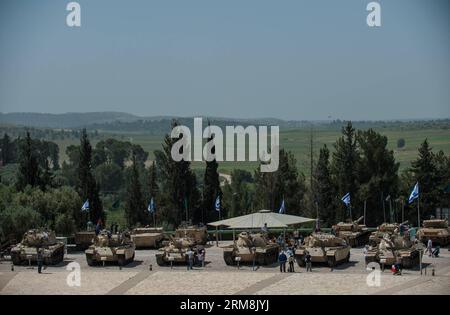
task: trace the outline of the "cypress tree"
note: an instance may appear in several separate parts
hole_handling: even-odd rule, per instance
[[[141,187],[136,156],[134,153],[132,156],[132,165],[130,166],[128,178],[127,189],[127,194],[125,208],[125,212],[127,223],[130,228],[135,226],[139,223],[144,225],[149,223],[148,217],[145,210],[146,209]]]
[[[26,132],[26,138],[22,141],[20,141],[20,151],[19,155],[20,157],[19,164],[19,168],[17,176],[17,189],[22,190],[28,185],[34,187],[40,184],[40,173],[38,161],[33,151],[32,139],[29,132]]]

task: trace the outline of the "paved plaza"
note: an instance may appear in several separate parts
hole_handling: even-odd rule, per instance
[[[88,266],[83,252],[68,253],[62,264],[47,267],[42,274],[38,274],[36,266],[15,266],[12,272],[10,261],[0,261],[0,294],[116,294],[225,294],[229,295],[250,294],[254,295],[277,294],[443,294],[450,294],[450,251],[446,248],[441,248],[441,256],[437,258],[423,257],[423,265],[422,276],[418,267],[413,270],[404,270],[403,276],[393,276],[389,269],[381,272],[378,286],[372,273],[365,268],[363,252],[361,248],[352,249],[350,262],[331,269],[326,266],[313,266],[313,272],[307,272],[296,265],[295,273],[280,273],[277,265],[257,267],[253,271],[253,266],[228,266],[224,263],[221,247],[211,246],[206,251],[206,266],[202,268],[198,267],[189,272],[185,266],[161,267],[156,264],[155,254],[157,250],[137,250],[134,262],[122,268],[112,264],[93,267]],[[80,286],[68,286],[67,277],[72,279],[73,271],[66,269],[71,262],[77,262],[80,267]],[[228,244],[223,241],[220,246]]]

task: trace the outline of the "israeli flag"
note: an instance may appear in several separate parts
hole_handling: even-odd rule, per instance
[[[417,181],[409,197],[409,201],[408,199],[409,204],[413,202],[413,201],[419,197],[419,185]]]
[[[347,208],[349,206],[350,202],[350,193],[348,193],[344,195],[341,199],[344,204],[346,204]]]
[[[285,212],[285,202],[283,198],[279,211],[279,214],[284,214]]]
[[[215,210],[220,212],[221,209],[220,196],[217,196],[215,203]]]
[[[84,203],[81,208],[81,211],[88,211],[89,209],[89,200],[87,199]]]
[[[156,208],[153,197],[152,197],[150,202],[148,206],[148,209],[149,213],[152,213],[156,211]]]

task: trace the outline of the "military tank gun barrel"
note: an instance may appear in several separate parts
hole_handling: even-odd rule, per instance
[[[359,224],[364,218],[364,216],[359,217],[357,220],[354,221],[355,224]]]

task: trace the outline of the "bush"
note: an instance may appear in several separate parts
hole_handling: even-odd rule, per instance
[[[12,236],[17,240],[21,240],[24,233],[30,229],[34,228],[38,228],[41,226],[42,222],[40,214],[35,210],[29,207],[18,206],[14,206],[0,212],[0,231],[2,239]]]
[[[405,140],[402,138],[401,138],[397,140],[397,148],[399,148],[399,149],[404,147],[405,145]]]
[[[60,235],[69,236],[75,233],[76,227],[75,221],[72,216],[68,213],[63,213],[65,214],[58,214],[55,220],[55,231],[57,235]]]

